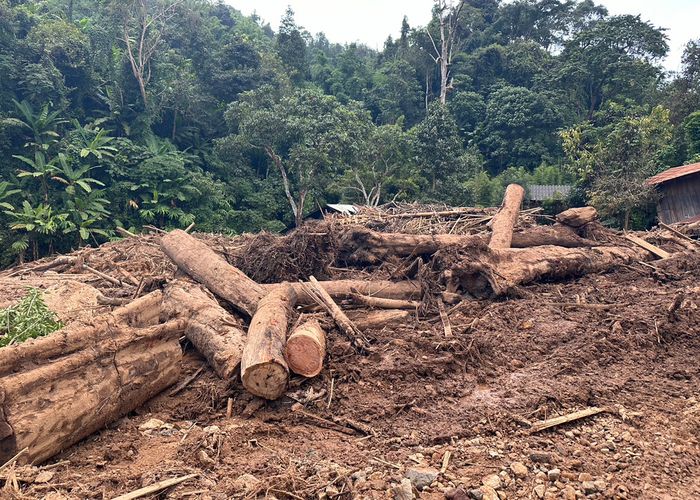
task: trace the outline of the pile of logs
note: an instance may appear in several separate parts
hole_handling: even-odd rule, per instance
[[[20,453],[19,462],[40,463],[134,409],[179,380],[182,353],[179,340],[184,335],[204,357],[218,376],[232,385],[239,380],[250,393],[273,401],[286,393],[290,372],[312,378],[322,371],[326,349],[326,331],[316,319],[291,326],[301,307],[324,312],[360,353],[372,350],[364,331],[388,324],[409,321],[417,312],[425,293],[410,262],[450,261],[450,268],[439,268],[444,297],[460,300],[498,297],[528,283],[546,279],[559,279],[607,270],[636,261],[651,260],[663,255],[660,249],[649,243],[619,238],[619,244],[603,244],[588,238],[586,228],[596,224],[597,212],[588,206],[560,213],[554,226],[537,226],[524,232],[513,231],[525,193],[521,186],[510,185],[502,205],[492,220],[489,238],[478,235],[416,235],[376,232],[363,227],[347,225],[339,236],[341,264],[368,267],[396,257],[407,263],[404,281],[377,281],[355,280],[317,281],[312,275],[304,282],[263,285],[255,282],[198,239],[179,229],[163,235],[159,243],[164,253],[179,269],[175,277],[164,287],[93,320],[90,324],[72,324],[49,336],[0,350],[0,464]],[[346,301],[365,309],[358,315],[341,307]]]

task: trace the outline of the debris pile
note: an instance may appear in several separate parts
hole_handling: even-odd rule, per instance
[[[506,369],[529,372],[523,361],[508,357],[518,352],[530,359],[559,347],[554,334],[567,336],[566,342],[579,342],[582,357],[588,348],[575,332],[578,315],[603,316],[611,336],[591,345],[620,354],[634,344],[640,350],[670,343],[685,328],[697,326],[698,287],[679,286],[674,296],[658,295],[663,310],[653,321],[653,341],[621,335],[638,319],[612,314],[645,294],[629,286],[629,296],[613,296],[591,286],[600,272],[624,272],[665,283],[684,283],[698,270],[700,243],[693,238],[692,226],[663,226],[650,233],[622,233],[603,228],[591,206],[569,210],[540,225],[537,210],[520,211],[524,189],[511,184],[499,209],[451,209],[447,207],[393,206],[310,223],[283,237],[266,234],[229,237],[175,231],[126,236],[123,240],[32,263],[0,273],[1,303],[13,303],[30,287],[44,288],[65,304],[58,316],[67,326],[49,336],[0,349],[0,464],[40,464],[134,411],[170,387],[174,403],[204,371],[203,365],[185,377],[182,342],[203,358],[219,380],[217,392],[202,396],[215,408],[226,406],[225,416],[249,417],[267,405],[288,405],[290,421],[312,422],[340,434],[378,440],[377,419],[421,418],[444,434],[428,438],[432,444],[453,443],[439,454],[440,470],[425,470],[423,457],[393,484],[380,484],[399,498],[408,498],[441,480],[448,499],[479,496],[447,473],[453,453],[466,453],[458,440],[467,421],[473,433],[488,427],[490,435],[502,440],[500,428],[525,426],[532,436],[595,415],[624,411],[588,396],[587,408],[552,416],[549,410],[561,410],[568,399],[582,405],[575,386],[560,386],[554,409],[529,385],[510,378],[500,380],[509,391],[519,391],[519,402],[497,418],[473,421],[460,411],[447,418],[428,417],[421,405],[439,395],[454,401],[451,391],[463,391],[473,369],[478,383],[452,404],[475,403],[490,408],[491,389],[478,389]],[[346,384],[372,384],[360,374],[371,367],[377,383],[406,388],[418,376],[423,385],[411,392],[390,397],[391,408],[375,404],[361,420],[347,406],[359,391],[334,387],[341,375]],[[345,472],[304,486],[268,479],[268,487],[281,497],[306,498],[322,493],[331,499],[363,491],[360,478]],[[497,474],[480,486],[481,497],[518,485],[531,473],[516,461],[505,475]],[[217,465],[225,433],[209,429],[195,453],[201,466]],[[559,310],[565,319],[541,328],[546,345],[535,346],[527,331],[534,329],[537,308],[543,316]],[[550,468],[532,492],[544,499],[549,483],[561,482],[556,468]],[[196,477],[188,474],[143,486],[153,493]],[[335,398],[342,398],[346,414],[318,415],[314,408],[329,410]],[[603,492],[605,486],[584,480],[579,491]],[[417,445],[402,431],[397,452]],[[560,373],[578,373],[582,365],[563,363]],[[184,444],[201,416],[191,412],[192,425],[181,437]],[[562,286],[580,287],[581,278],[589,279],[587,289],[568,293]],[[255,478],[249,497],[267,493]],[[403,466],[377,458],[374,462],[403,471]],[[180,432],[166,423],[151,432]],[[437,389],[450,376],[465,379]],[[517,332],[511,332],[510,317],[517,318]],[[314,376],[327,387],[317,392]],[[559,465],[550,457],[543,463]]]

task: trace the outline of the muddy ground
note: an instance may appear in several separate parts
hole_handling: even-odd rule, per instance
[[[0,498],[108,499],[164,479],[195,473],[196,477],[161,493],[156,498],[184,499],[271,498],[456,498],[561,498],[700,499],[700,253],[660,263],[624,267],[612,273],[522,288],[518,297],[493,301],[466,301],[449,313],[454,336],[447,338],[438,316],[427,315],[400,326],[366,332],[372,343],[368,353],[357,353],[339,331],[330,330],[328,363],[320,376],[311,380],[293,379],[288,395],[276,402],[264,402],[248,395],[239,385],[230,388],[217,378],[199,355],[186,344],[184,378],[202,369],[201,374],[178,395],[167,392],[40,467],[18,467],[0,472]],[[530,432],[530,423],[590,407],[604,408],[604,413],[538,433]],[[228,398],[233,400],[231,418],[226,416]]]

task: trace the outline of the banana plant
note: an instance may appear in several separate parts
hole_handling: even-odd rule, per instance
[[[32,148],[35,152],[40,151],[46,151],[54,144],[58,141],[59,135],[57,130],[60,125],[68,121],[62,118],[59,111],[49,111],[49,105],[45,104],[40,111],[35,113],[33,109],[29,103],[25,101],[19,102],[13,99],[13,102],[21,118],[4,118],[1,123],[12,126],[16,126],[26,129],[30,132],[30,140],[25,145],[25,147]]]
[[[101,161],[103,157],[112,158],[118,149],[109,145],[116,139],[108,135],[108,131],[98,126],[90,125],[82,126],[77,120],[73,120],[72,122],[80,138],[81,143],[77,145],[80,151],[79,154],[81,158],[87,158],[92,156]]]
[[[56,165],[57,157],[48,162],[43,151],[36,151],[33,159],[19,155],[13,155],[13,158],[18,159],[30,168],[18,171],[18,178],[28,178],[39,179],[41,186],[41,191],[44,203],[49,203],[48,191],[49,192],[48,180],[59,171]]]
[[[62,153],[60,153],[55,160],[55,164],[54,175],[50,178],[66,186],[65,191],[70,196],[76,196],[76,188],[80,188],[86,193],[90,193],[93,189],[93,185],[104,187],[104,183],[96,179],[87,176],[88,173],[95,168],[88,165],[80,165],[76,168],[72,167],[72,160]]]
[[[10,230],[26,233],[32,248],[34,260],[39,258],[39,240],[43,237],[48,237],[49,247],[49,252],[53,252],[52,236],[59,233],[65,233],[69,232],[68,213],[57,213],[49,204],[40,204],[35,207],[31,205],[30,201],[24,200],[21,210],[6,210],[5,213],[15,220],[10,223]]]
[[[12,185],[6,181],[0,181],[0,208],[7,210],[14,210],[14,206],[9,203],[10,202],[2,201],[9,198],[13,195],[22,192],[17,189],[12,189]]]

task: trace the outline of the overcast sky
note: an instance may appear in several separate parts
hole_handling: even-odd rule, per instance
[[[425,25],[430,17],[433,0],[225,0],[246,15],[255,11],[276,30],[287,5],[291,5],[296,14],[296,22],[314,34],[323,31],[331,42],[343,43],[357,41],[362,42],[374,48],[381,48],[388,35],[397,36],[403,15],[407,15],[411,26]],[[670,70],[679,70],[683,48],[688,39],[700,38],[700,0],[597,0],[597,3],[605,5],[612,14],[641,14],[643,19],[667,29],[671,51],[664,64]]]

